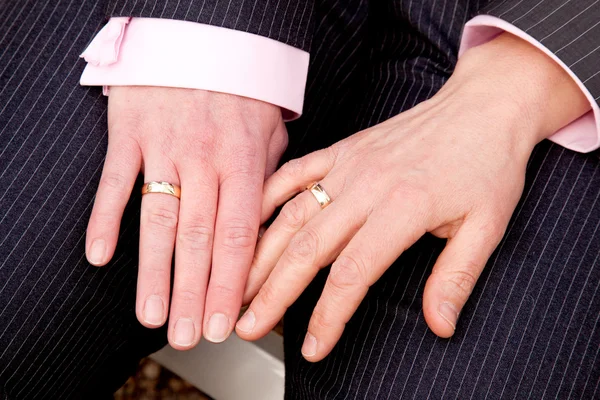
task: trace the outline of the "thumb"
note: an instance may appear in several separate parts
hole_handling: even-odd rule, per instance
[[[503,229],[493,228],[491,224],[486,224],[487,221],[467,221],[460,228],[454,237],[448,240],[446,247],[440,255],[425,286],[423,301],[423,310],[426,321],[432,331],[437,335],[444,338],[451,337],[454,333],[459,314],[470,295],[484,267],[503,236]]]

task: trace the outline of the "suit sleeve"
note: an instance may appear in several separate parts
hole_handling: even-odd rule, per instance
[[[311,29],[314,0],[162,0],[109,0],[107,7],[107,17],[133,17],[158,18],[189,21],[246,32],[269,38],[308,52],[311,44]]]

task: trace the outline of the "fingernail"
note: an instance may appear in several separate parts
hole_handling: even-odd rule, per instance
[[[214,313],[211,317],[208,323],[207,329],[205,333],[206,339],[214,343],[219,343],[224,341],[227,337],[229,333],[230,326],[228,317],[221,313]]]
[[[173,340],[175,344],[182,346],[188,346],[192,344],[194,340],[195,335],[195,331],[194,324],[192,320],[188,318],[181,318],[176,321],[174,331],[174,335]]]
[[[90,250],[88,256],[88,260],[91,264],[96,265],[102,265],[104,261],[106,252],[106,245],[104,239],[95,239],[90,246]]]
[[[147,298],[145,303],[144,310],[144,319],[146,323],[153,325],[162,325],[164,321],[164,304],[161,298],[157,295],[152,295]]]
[[[250,333],[253,329],[254,328],[256,319],[255,320],[255,315],[252,310],[248,310],[237,323],[236,326],[239,330],[245,333]]]
[[[317,350],[317,341],[315,337],[311,334],[307,333],[303,344],[302,349],[301,351],[304,356],[306,356],[310,357],[315,355]]]
[[[258,234],[258,239],[260,240],[266,231],[267,228],[263,226],[262,225],[259,229]]]
[[[444,302],[439,305],[438,310],[439,315],[451,325],[454,331],[456,329],[456,325],[459,314],[455,306],[448,302]]]

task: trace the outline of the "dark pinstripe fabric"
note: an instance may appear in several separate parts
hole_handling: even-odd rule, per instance
[[[190,21],[213,25],[243,31],[268,37],[304,50],[308,50],[310,46],[310,33],[312,22],[314,0],[293,1],[289,0],[110,0],[107,9],[108,15],[115,16],[129,16],[173,19]]]
[[[0,99],[0,239],[0,398],[21,399],[44,398],[92,398],[103,394],[110,395],[135,368],[140,357],[163,345],[165,332],[153,332],[142,328],[135,320],[133,310],[136,272],[139,198],[134,198],[124,222],[120,248],[112,265],[105,269],[92,268],[84,258],[84,233],[104,158],[107,138],[106,101],[97,88],[83,88],[77,84],[84,65],[77,57],[104,22],[104,4],[90,1],[61,0],[53,2],[24,1],[0,2]]]
[[[108,268],[94,269],[85,262],[83,237],[106,146],[106,103],[98,88],[82,88],[76,83],[84,65],[77,57],[105,20],[105,10],[149,16],[184,18],[188,8],[200,21],[259,33],[312,51],[304,118],[289,125],[290,139],[288,158],[317,149],[407,109],[436,93],[454,69],[461,29],[467,19],[481,12],[504,18],[530,33],[570,65],[596,98],[600,95],[600,0],[517,0],[489,2],[446,0],[409,1],[319,0],[314,4],[284,0],[154,1],[131,0],[118,2],[0,0],[0,180],[0,376],[0,398],[89,398],[112,391],[135,365],[138,358],[165,344],[165,333],[140,328],[133,311],[136,269],[139,197],[132,200],[123,223],[123,232],[115,260]],[[309,316],[323,281],[322,276],[291,309],[286,318],[287,397],[291,399],[451,398],[598,398],[600,370],[600,292],[600,161],[597,154],[579,155],[546,142],[537,147],[529,166],[526,190],[505,238],[493,256],[461,318],[455,337],[449,341],[438,339],[428,331],[421,315],[422,286],[443,242],[427,236],[407,252],[373,288],[330,358],[311,365],[300,358],[300,347]]]

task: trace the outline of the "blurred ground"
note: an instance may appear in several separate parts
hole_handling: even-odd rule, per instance
[[[184,380],[170,371],[164,368],[157,363],[150,359],[144,359],[141,362],[136,375],[130,378],[121,389],[114,394],[114,400],[213,400],[189,384]]]
[[[114,400],[213,400],[209,396],[203,393],[172,372],[150,359],[146,358],[141,361],[136,375],[130,378],[121,389],[114,394]],[[283,336],[283,321],[280,321],[273,330]]]

